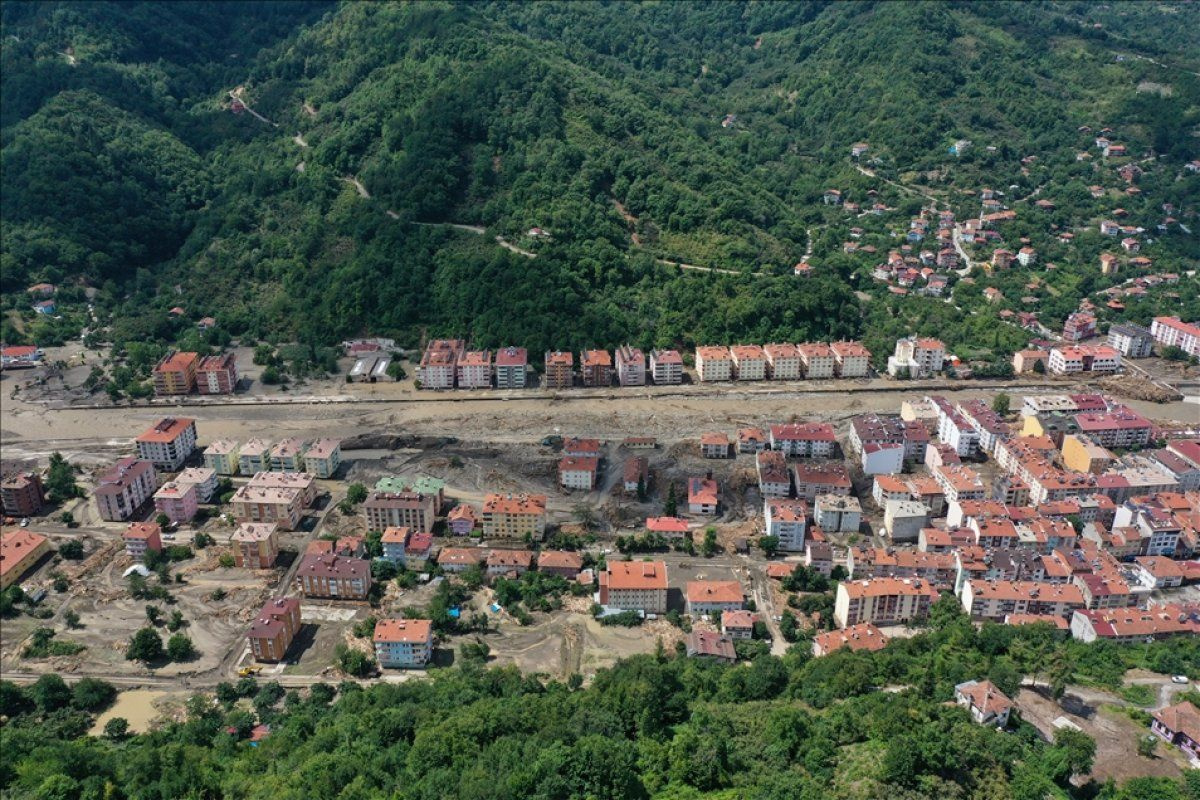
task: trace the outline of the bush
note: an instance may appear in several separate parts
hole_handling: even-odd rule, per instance
[[[129,727],[129,723],[125,718],[119,717],[114,717],[107,721],[104,727],[104,736],[110,740],[117,741],[124,739],[128,735]]]
[[[44,658],[75,655],[87,648],[82,644],[55,640],[56,633],[53,629],[42,627],[34,630],[30,638],[30,642],[22,652],[24,658]]]
[[[109,706],[116,697],[117,692],[114,686],[102,680],[86,677],[76,683],[72,689],[72,704],[78,709],[92,713],[98,712]]]
[[[167,646],[167,654],[172,661],[178,662],[182,662],[190,660],[196,656],[196,650],[191,639],[185,635],[180,633],[176,633],[170,637]]]
[[[136,632],[125,652],[126,660],[136,660],[148,663],[160,660],[163,655],[163,645],[161,637],[153,627],[144,627]]]
[[[77,560],[83,558],[84,554],[84,547],[81,541],[75,540],[72,540],[62,543],[58,548],[58,552],[64,559]]]
[[[356,677],[365,677],[373,673],[376,666],[374,660],[361,651],[347,646],[340,642],[335,651],[336,662],[341,670]]]

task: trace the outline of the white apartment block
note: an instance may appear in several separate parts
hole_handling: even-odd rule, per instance
[[[695,358],[695,365],[698,377],[701,381],[710,382],[731,381],[733,377],[733,360],[729,348],[722,346],[705,346],[697,348]]]
[[[894,354],[888,360],[888,373],[894,377],[905,371],[910,378],[932,377],[942,371],[945,357],[945,345],[937,339],[910,337],[896,341]]]
[[[738,381],[754,381],[765,380],[767,376],[767,358],[763,349],[756,345],[734,345],[730,350],[734,371],[734,378]]]
[[[466,351],[459,358],[456,367],[458,387],[463,389],[480,388],[490,388],[492,377],[492,353],[488,350],[480,351]]]
[[[766,344],[763,349],[767,361],[769,376],[772,380],[797,380],[802,377],[803,365],[798,349],[794,344]]]
[[[1176,317],[1159,316],[1154,318],[1150,329],[1153,337],[1161,345],[1179,347],[1190,356],[1200,356],[1200,325],[1193,323],[1185,323]]]
[[[683,366],[681,354],[674,350],[654,350],[650,357],[650,369],[654,384],[660,385],[676,385],[682,383]]]
[[[642,350],[624,344],[616,352],[618,381],[621,386],[641,386],[646,384],[646,359]]]
[[[833,378],[835,374],[835,362],[834,353],[830,346],[823,343],[805,343],[799,345],[798,349],[803,366],[806,379],[824,379]]]
[[[870,361],[870,352],[858,342],[852,341],[833,342],[830,346],[833,353],[835,364],[835,371],[838,377],[847,378],[866,377],[869,371]]]

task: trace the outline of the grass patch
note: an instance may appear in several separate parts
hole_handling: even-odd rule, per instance
[[[1146,685],[1137,684],[1123,687],[1119,691],[1120,696],[1127,701],[1140,706],[1150,706],[1156,701],[1156,693],[1153,687]]]
[[[45,658],[59,656],[69,656],[77,654],[86,649],[84,645],[72,642],[55,640],[56,632],[49,628],[38,628],[32,634],[30,644],[25,647],[22,654],[24,658]]]

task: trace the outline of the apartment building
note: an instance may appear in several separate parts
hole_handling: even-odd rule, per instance
[[[108,521],[123,521],[128,519],[152,497],[157,488],[157,477],[152,462],[130,456],[120,460],[97,476],[94,495],[101,518]]]
[[[772,343],[764,346],[763,351],[767,362],[769,378],[773,380],[797,380],[801,378],[803,373],[803,365],[798,348],[794,344],[782,343]]]
[[[780,451],[787,457],[818,458],[830,457],[835,453],[836,439],[833,427],[827,423],[809,423],[795,424],[772,425],[769,430],[770,442],[772,449]]]
[[[610,561],[600,573],[599,582],[599,601],[601,605],[618,609],[643,611],[648,614],[666,614],[668,581],[666,563],[659,561]]]
[[[821,462],[810,464],[795,464],[791,465],[792,479],[797,497],[812,502],[821,494],[850,495],[851,483],[845,465],[840,462]]]
[[[646,359],[642,350],[624,344],[618,349],[616,354],[618,381],[621,386],[641,386],[646,384]]]
[[[657,534],[669,540],[677,541],[685,539],[689,534],[689,524],[686,519],[679,517],[664,517],[648,517],[645,523],[647,531]]]
[[[736,345],[730,348],[730,355],[733,367],[733,379],[739,381],[754,381],[765,380],[767,376],[767,357],[762,347],[755,345]]]
[[[537,568],[539,572],[563,577],[569,580],[574,580],[583,568],[583,557],[578,552],[554,550],[547,550],[539,552],[537,562]]]
[[[295,635],[301,627],[301,613],[299,600],[295,598],[276,598],[267,602],[256,617],[248,632],[248,639],[252,653],[256,661],[265,662],[277,662],[283,659]]]
[[[289,437],[276,443],[269,451],[269,470],[276,472],[301,472],[305,469],[304,457],[308,444],[302,439],[295,437]]]
[[[171,481],[166,483],[154,493],[154,505],[157,513],[166,515],[172,522],[177,523],[189,522],[195,515],[198,510],[197,488],[195,484],[182,484],[175,481]]]
[[[569,456],[561,459],[558,464],[558,477],[559,485],[564,488],[590,491],[595,488],[599,465],[599,459],[594,457],[575,457]]]
[[[456,365],[456,375],[457,385],[459,389],[490,388],[492,384],[493,358],[490,350],[481,350],[479,351],[466,351],[461,354]]]
[[[929,430],[920,422],[915,420],[907,421],[898,416],[871,414],[865,414],[852,417],[848,440],[852,448],[862,454],[865,466],[868,445],[901,445],[901,460],[922,463],[925,459],[925,452],[930,441]],[[897,467],[890,472],[899,472],[902,467]],[[873,471],[867,474],[878,474]]]
[[[275,472],[265,471],[256,473],[249,479],[247,486],[254,488],[262,488],[295,490],[299,492],[300,508],[308,508],[316,501],[317,487],[314,477],[310,474],[302,472]]]
[[[417,668],[426,666],[432,658],[433,645],[432,622],[426,619],[404,619],[387,618],[376,621],[373,638],[376,659],[380,666],[386,668]]]
[[[204,450],[203,455],[205,467],[214,471],[217,475],[230,476],[238,474],[240,469],[239,445],[235,440],[227,439],[221,439],[213,442]]]
[[[826,379],[835,377],[835,359],[834,352],[829,345],[822,343],[802,343],[798,348],[806,379]]]
[[[370,562],[364,559],[327,554],[304,555],[297,571],[297,582],[306,598],[365,600],[372,584]]]
[[[15,472],[6,475],[0,483],[0,505],[5,515],[27,517],[37,514],[46,500],[40,476],[33,472]]]
[[[861,581],[843,581],[839,583],[835,599],[834,620],[840,629],[867,622],[877,625],[906,624],[915,620],[927,618],[931,606],[940,595],[931,583],[921,579],[878,578]]]
[[[1003,621],[1008,614],[1044,614],[1068,618],[1077,610],[1085,608],[1086,604],[1082,593],[1078,587],[1069,583],[1052,584],[1043,582],[1020,580],[1003,580],[991,581],[976,579],[965,582],[961,592],[961,601],[964,609],[973,619],[982,620]]]
[[[514,389],[525,388],[527,376],[528,354],[526,348],[509,346],[498,350],[495,355],[495,369],[496,389]]]
[[[769,438],[766,429],[754,427],[739,429],[737,435],[737,449],[739,453],[759,453],[769,448]]]
[[[850,378],[867,377],[869,373],[871,352],[857,341],[841,341],[832,343],[830,347],[834,357],[835,373],[839,378]]]
[[[648,460],[644,457],[634,457],[627,459],[623,467],[623,474],[622,489],[628,493],[636,493],[640,487],[644,490],[649,484],[649,475]]]
[[[134,522],[123,532],[122,537],[126,553],[133,559],[137,561],[143,561],[148,550],[158,552],[162,551],[161,534],[161,527],[155,522]]]
[[[1054,374],[1071,374],[1081,372],[1115,372],[1121,367],[1121,356],[1117,349],[1106,345],[1076,345],[1051,348],[1047,362],[1047,369]]]
[[[984,453],[991,454],[999,442],[1009,438],[1011,432],[1010,427],[999,414],[995,412],[987,401],[979,399],[960,402],[956,405],[955,409],[965,422],[975,431],[980,448]]]
[[[196,387],[196,376],[200,358],[198,353],[170,351],[158,362],[153,371],[154,389],[157,396],[187,395]]]
[[[231,537],[236,567],[254,569],[267,569],[273,567],[278,555],[278,524],[274,522],[262,523],[241,523]]]
[[[234,353],[228,352],[220,355],[207,356],[200,360],[196,370],[196,388],[201,395],[230,394],[236,391],[239,380],[239,374]]]
[[[139,457],[152,463],[156,469],[163,471],[175,471],[179,469],[195,449],[197,437],[194,419],[167,417],[160,420],[135,439]]]
[[[1070,314],[1065,321],[1062,334],[1063,340],[1070,342],[1078,342],[1096,336],[1096,319],[1093,314],[1083,311],[1077,311]]]
[[[1080,432],[1102,447],[1127,449],[1141,447],[1149,442],[1153,426],[1150,421],[1126,407],[1118,406],[1108,412],[1098,412],[1078,414],[1074,418]]]
[[[1183,322],[1177,317],[1158,316],[1153,319],[1150,330],[1156,342],[1163,346],[1177,346],[1190,356],[1200,356],[1200,324]]]
[[[443,547],[439,553],[437,561],[440,568],[445,572],[453,574],[459,574],[473,567],[482,565],[487,556],[488,550],[473,548],[451,548]]]
[[[921,502],[909,499],[888,500],[885,506],[884,527],[892,542],[915,542],[921,530],[925,527],[929,520],[929,509]]]
[[[1132,323],[1113,324],[1108,330],[1108,345],[1125,357],[1132,358],[1142,358],[1151,356],[1155,338],[1149,329]]]
[[[791,481],[785,456],[780,452],[772,450],[765,450],[756,454],[755,459],[757,475],[761,494],[767,498],[787,498],[791,493]]]
[[[727,459],[735,456],[728,434],[715,432],[701,434],[700,441],[700,449],[702,457],[712,459]]]
[[[534,553],[528,550],[494,549],[489,551],[485,561],[486,574],[490,580],[499,577],[516,577],[531,570],[534,563]]]
[[[486,497],[482,508],[482,529],[484,538],[520,538],[528,534],[538,541],[544,536],[546,523],[546,507],[547,499],[545,495],[510,494],[491,494]]]
[[[862,518],[861,503],[856,497],[829,493],[823,493],[816,496],[814,503],[814,521],[823,531],[832,532],[857,532],[861,526]]]
[[[953,586],[957,572],[955,554],[947,552],[925,552],[908,549],[851,547],[848,551],[846,565],[850,580],[861,580],[879,578],[919,578],[940,586]]]
[[[304,454],[304,471],[321,479],[328,479],[334,477],[338,470],[342,460],[341,456],[340,439],[324,438],[313,441]]]
[[[301,502],[301,491],[297,489],[289,489],[243,486],[236,491],[231,501],[232,513],[238,522],[254,522],[275,523],[285,530],[295,530],[299,527],[303,514],[303,506]]]
[[[729,348],[722,346],[704,346],[697,348],[695,356],[695,364],[697,375],[700,381],[711,382],[729,381],[733,379],[733,359]]]
[[[764,519],[766,535],[778,537],[780,551],[791,552],[804,552],[809,520],[809,507],[805,501],[782,498],[764,500]]]
[[[938,339],[909,337],[897,341],[893,355],[888,358],[888,374],[894,377],[902,375],[912,378],[920,378],[933,377],[942,371],[946,352],[944,344]]]
[[[174,482],[181,485],[191,484],[195,487],[197,503],[212,503],[217,486],[217,477],[215,471],[205,467],[191,467],[183,470],[177,475]]]
[[[746,640],[753,638],[754,627],[757,617],[755,613],[745,610],[722,611],[721,618],[721,633],[735,640],[739,639]]]
[[[416,492],[385,492],[373,491],[363,503],[363,511],[368,530],[382,531],[390,527],[408,527],[421,532],[431,532],[436,517],[435,500],[434,496]]]
[[[650,372],[655,385],[676,385],[682,383],[683,367],[682,357],[677,350],[653,350],[650,357]]]
[[[555,389],[572,388],[574,381],[574,374],[573,370],[574,358],[572,353],[559,351],[547,351],[544,356],[545,371],[544,376],[546,388]]]
[[[611,387],[613,370],[612,355],[607,350],[588,350],[580,352],[581,379],[585,387]]]
[[[686,613],[697,616],[729,611],[742,610],[744,603],[744,593],[739,581],[717,581],[702,580],[687,582],[685,588]]]
[[[0,590],[4,590],[14,584],[46,554],[50,551],[50,543],[46,536],[20,528],[0,534]]]
[[[428,342],[417,370],[417,377],[420,388],[433,390],[454,389],[458,362],[466,348],[464,340],[459,339],[445,340],[438,339]]]
[[[1140,644],[1152,639],[1160,639],[1183,635],[1200,635],[1200,615],[1194,607],[1168,604],[1146,609],[1130,607],[1100,610],[1077,609],[1070,618],[1070,630],[1073,638],[1088,643],[1101,639],[1119,644]]]
[[[239,471],[244,475],[251,475],[271,469],[271,460],[270,455],[272,447],[271,443],[261,438],[252,438],[241,446],[238,452]]]

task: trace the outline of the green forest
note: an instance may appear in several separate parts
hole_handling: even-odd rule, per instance
[[[353,682],[286,691],[276,683],[248,678],[189,699],[185,717],[148,734],[131,735],[122,719],[109,720],[99,738],[82,736],[113,698],[113,688],[92,679],[68,686],[52,674],[25,688],[0,681],[0,712],[9,720],[0,730],[0,791],[12,798],[171,800],[202,798],[341,800],[445,798],[576,800],[841,800],[948,800],[1198,800],[1200,772],[1192,770],[1184,779],[1134,778],[1122,783],[1079,779],[1091,772],[1097,748],[1087,735],[1066,729],[1046,743],[1029,723],[1016,719],[1003,731],[977,725],[952,700],[955,683],[986,677],[1013,694],[1025,674],[1059,694],[1068,682],[1115,688],[1129,667],[1200,676],[1200,644],[1194,636],[1137,646],[1075,643],[1046,625],[1017,627],[988,624],[977,630],[950,596],[935,604],[929,631],[872,653],[843,650],[815,660],[803,640],[781,658],[763,655],[731,667],[663,651],[627,659],[599,672],[585,687],[576,675],[565,683],[483,664],[464,650],[458,666],[437,670],[430,679],[366,686]],[[249,736],[256,724],[270,725],[269,735],[252,745]],[[1146,724],[1146,712],[1131,708],[1135,720]]]
[[[1003,287],[1011,305],[1032,275],[1044,278],[1036,307],[1050,325],[1114,281],[1098,276],[1096,236],[1053,250],[1050,226],[1094,225],[1099,214],[1074,151],[1090,146],[1079,127],[1110,125],[1133,152],[1150,154],[1139,198],[1121,198],[1132,219],[1151,231],[1167,201],[1180,221],[1194,220],[1200,177],[1181,168],[1197,155],[1192,131],[1200,120],[1200,12],[1193,4],[1123,5],[1099,22],[1088,3],[358,3],[354,2],[7,3],[0,50],[3,339],[55,345],[87,328],[90,343],[177,345],[200,317],[213,316],[226,336],[318,349],[358,334],[388,335],[411,347],[424,336],[455,335],[482,347],[516,344],[541,349],[863,338],[881,360],[897,334],[937,331],[951,346],[987,362],[1023,346],[1029,334],[994,322],[997,308],[980,299],[984,283]],[[1006,186],[1018,200],[1036,191],[1058,202],[1053,216],[1022,218],[1012,234],[1048,248],[1057,264],[967,282],[953,303],[913,296],[898,299],[870,280],[871,259],[840,252],[851,219],[820,202],[826,187],[914,214],[926,193],[964,217],[978,211],[966,195],[984,185]],[[1196,237],[1175,226],[1147,249],[1157,270],[1186,271],[1200,255]],[[41,280],[59,285],[56,316],[33,315],[23,288]],[[1199,291],[1181,291],[1160,309],[1194,318]],[[871,142],[869,178],[848,155],[856,141]],[[906,218],[859,223],[883,238]],[[811,249],[814,277],[797,280],[791,269]],[[963,137],[976,143],[961,159],[947,156],[946,145]],[[685,271],[662,261],[694,264],[727,272]],[[233,92],[255,112],[232,107]]]

